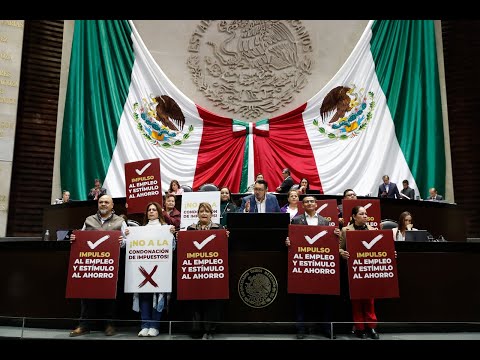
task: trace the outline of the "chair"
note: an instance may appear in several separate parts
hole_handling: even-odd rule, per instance
[[[206,183],[200,187],[198,191],[219,191],[218,187],[215,185],[210,183]]]
[[[398,227],[398,225],[397,221],[389,219],[383,219],[380,224],[380,229],[385,230],[390,229],[394,229],[392,228]]]
[[[185,192],[193,192],[192,188],[190,186],[186,185],[181,185],[181,187],[184,191]]]
[[[137,221],[133,220],[128,219],[130,220],[127,221],[127,225],[130,226],[140,226],[140,225]]]

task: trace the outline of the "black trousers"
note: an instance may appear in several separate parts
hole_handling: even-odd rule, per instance
[[[92,328],[95,321],[91,319],[103,319],[105,327],[109,325],[113,325],[113,320],[115,317],[116,303],[116,299],[81,299],[81,310],[80,321],[79,326],[88,329]]]
[[[320,323],[319,326],[321,332],[330,332],[331,323],[334,319],[334,302],[339,296],[308,294],[295,294],[296,314],[296,327],[298,332],[305,332],[306,325],[305,322]]]
[[[221,321],[223,315],[223,311],[225,300],[191,300],[192,322],[192,333],[215,333],[217,326],[216,322]]]

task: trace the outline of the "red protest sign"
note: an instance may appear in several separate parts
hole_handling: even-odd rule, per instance
[[[182,300],[207,299],[229,299],[228,258],[228,243],[226,234],[226,230],[199,230],[197,231],[181,231],[178,233],[177,250],[177,299]]]
[[[324,200],[316,200],[317,207],[316,209],[316,213],[322,216],[328,221],[330,226],[334,226],[339,227],[337,201],[334,199],[326,199]],[[298,211],[297,215],[303,214],[305,211],[303,205],[303,203],[299,202],[298,207]]]
[[[73,231],[76,238],[71,245],[66,292],[66,298],[115,299],[116,297],[120,247],[119,241],[120,231]]]
[[[289,237],[291,245],[288,250],[288,293],[339,295],[340,291],[339,266],[339,242],[338,238],[334,233],[334,227],[330,226],[319,226],[289,225]]]
[[[350,299],[356,299],[381,298],[392,298],[399,297],[399,293],[397,271],[393,233],[391,230],[366,230],[362,231],[346,231],[346,248],[350,255],[348,261],[348,270],[350,293]]]
[[[368,198],[368,199],[342,199],[343,213],[344,222],[346,225],[350,221],[352,210],[355,206],[360,206],[364,207],[368,215],[367,224],[375,228],[379,228],[381,221],[381,217],[380,200]]]
[[[149,202],[155,201],[162,205],[163,197],[161,185],[160,166],[160,160],[157,158],[153,159],[145,160],[135,162],[125,163],[126,202],[128,203],[127,214],[139,213],[143,213],[146,207]]]

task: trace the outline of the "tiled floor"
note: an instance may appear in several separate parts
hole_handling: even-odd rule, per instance
[[[89,334],[73,338],[69,338],[69,330],[61,329],[27,328],[4,326],[0,328],[0,338],[9,338],[61,340],[65,339],[82,341],[87,340],[139,340],[143,341],[168,340],[190,340],[191,336],[184,334],[161,334],[157,337],[145,338],[139,338],[137,329],[132,328],[122,329],[117,329],[117,334],[110,337],[106,336],[102,331],[93,331]],[[265,334],[217,334],[212,340],[268,340],[266,341],[278,340],[282,341],[289,340],[305,341],[314,340],[336,341],[343,340],[366,341],[375,341],[369,339],[365,340],[361,340],[350,334],[338,334],[336,340],[330,339],[317,335],[308,335],[304,340],[297,340],[295,334]],[[417,332],[413,333],[381,333],[381,340],[468,340],[480,340],[480,332],[452,332],[446,333]]]

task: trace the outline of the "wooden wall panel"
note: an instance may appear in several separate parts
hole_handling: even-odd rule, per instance
[[[480,99],[478,88],[480,77],[480,39],[478,35],[480,28],[480,20],[464,21],[447,20],[442,22],[442,32],[444,52],[446,88],[451,146],[454,193],[456,202],[464,209],[466,216],[468,237],[480,237],[480,157],[478,151],[480,147],[480,136],[477,130]]]
[[[17,119],[8,220],[7,229],[7,236],[38,236],[42,235],[43,207],[50,205],[54,157],[61,64],[63,33],[63,20],[52,20],[30,21],[26,20],[25,24]]]

